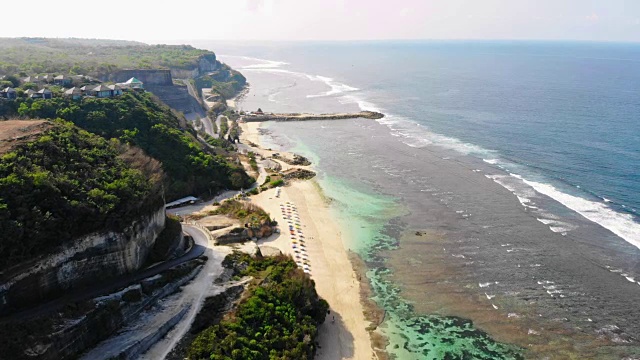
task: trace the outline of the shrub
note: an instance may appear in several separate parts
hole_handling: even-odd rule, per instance
[[[147,168],[141,165],[153,163],[151,159],[120,144],[117,140],[109,141],[64,122],[56,122],[53,127],[39,135],[32,141],[17,146],[0,157],[0,231],[3,239],[0,246],[0,267],[21,262],[87,233],[107,229],[119,230],[130,224],[131,220],[157,209],[162,205],[161,188],[161,176],[151,174],[161,170],[152,165]]]
[[[270,182],[270,186],[272,187],[276,187],[280,186],[284,184],[284,180],[283,179],[280,179]]]
[[[216,325],[211,326],[201,332],[189,346],[187,353],[189,359],[312,359],[316,351],[315,339],[318,333],[318,326],[324,321],[328,307],[328,303],[317,295],[314,282],[299,269],[291,258],[286,256],[270,257],[252,257],[248,255],[235,253],[225,258],[225,263],[231,262],[242,263],[245,269],[239,274],[263,279],[258,286],[251,288],[245,298],[238,306],[234,314]]]

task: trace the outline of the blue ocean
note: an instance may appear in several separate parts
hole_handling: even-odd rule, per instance
[[[478,357],[512,353],[491,342],[461,341],[469,324],[458,325],[456,318],[470,319],[493,339],[527,349],[532,359],[553,354],[596,354],[600,359],[638,353],[634,340],[640,336],[640,327],[629,320],[638,311],[634,300],[640,292],[640,44],[555,42],[406,41],[400,42],[221,44],[204,44],[248,77],[252,89],[240,105],[247,110],[326,112],[368,110],[381,111],[387,116],[374,124],[360,121],[270,124],[274,145],[296,150],[316,159],[323,190],[338,201],[336,207],[346,217],[362,223],[361,241],[353,246],[370,266],[369,276],[378,304],[390,314],[382,331],[390,338],[389,353],[398,358],[436,358],[441,348],[454,347]],[[357,207],[354,194],[364,194],[371,200]],[[395,213],[381,210],[397,206]]]
[[[540,42],[377,42],[373,43],[335,43],[265,47],[243,52],[247,55],[287,62],[290,70],[321,75],[335,80],[330,95],[364,101],[363,107],[383,110],[399,123],[391,127],[406,128],[411,141],[448,146],[505,167],[533,182],[554,187],[543,190],[566,205],[628,240],[640,246],[640,229],[636,228],[640,206],[640,44]],[[421,125],[420,130],[413,129],[404,121]],[[583,203],[582,198],[595,204]]]

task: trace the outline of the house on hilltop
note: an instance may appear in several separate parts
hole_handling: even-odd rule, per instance
[[[66,86],[71,85],[72,81],[72,78],[68,76],[62,75],[60,75],[55,77],[53,82],[54,82],[55,85],[64,86]]]
[[[136,78],[134,77],[132,77],[124,83],[128,88],[133,89],[144,89],[144,83]]]
[[[105,98],[113,96],[113,92],[108,86],[100,84],[100,85],[94,87],[89,90],[88,94],[99,98]]]
[[[36,83],[40,82],[40,79],[37,77],[32,76],[28,76],[28,77],[22,79],[22,82],[25,83]]]
[[[41,79],[39,80],[47,83],[51,83],[55,80],[54,79],[53,75],[50,75],[48,74],[43,76],[37,77],[35,77]]]
[[[122,87],[118,86],[120,85],[114,84],[116,85],[111,85],[107,86],[112,92],[111,96],[117,96],[122,95],[123,91]]]
[[[41,94],[41,99],[51,99],[52,97],[52,91],[48,89],[45,88],[40,90],[36,93]]]
[[[34,90],[32,89],[26,89],[24,93],[27,98],[38,98],[39,94]],[[38,95],[36,95],[37,93]]]
[[[64,92],[64,96],[72,98],[73,100],[77,100],[83,97],[83,93],[81,89],[76,87],[72,87]]]
[[[0,97],[8,99],[15,99],[17,98],[17,94],[16,90],[10,87],[8,87],[0,91]]]

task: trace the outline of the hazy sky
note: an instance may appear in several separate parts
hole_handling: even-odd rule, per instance
[[[6,0],[0,8],[3,26],[0,36],[32,36],[130,39],[145,41],[195,39],[230,40],[342,40],[365,39],[565,39],[640,42],[640,0],[379,0],[185,0],[175,1],[111,0],[98,2],[74,0],[38,0],[26,1]]]

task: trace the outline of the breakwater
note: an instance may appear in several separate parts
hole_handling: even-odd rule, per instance
[[[280,121],[300,121],[323,120],[337,120],[361,118],[370,119],[382,119],[385,115],[379,112],[367,111],[362,111],[355,113],[343,113],[321,114],[294,113],[268,114],[261,114],[257,115],[253,114],[248,115],[244,115],[241,119],[247,122]]]

